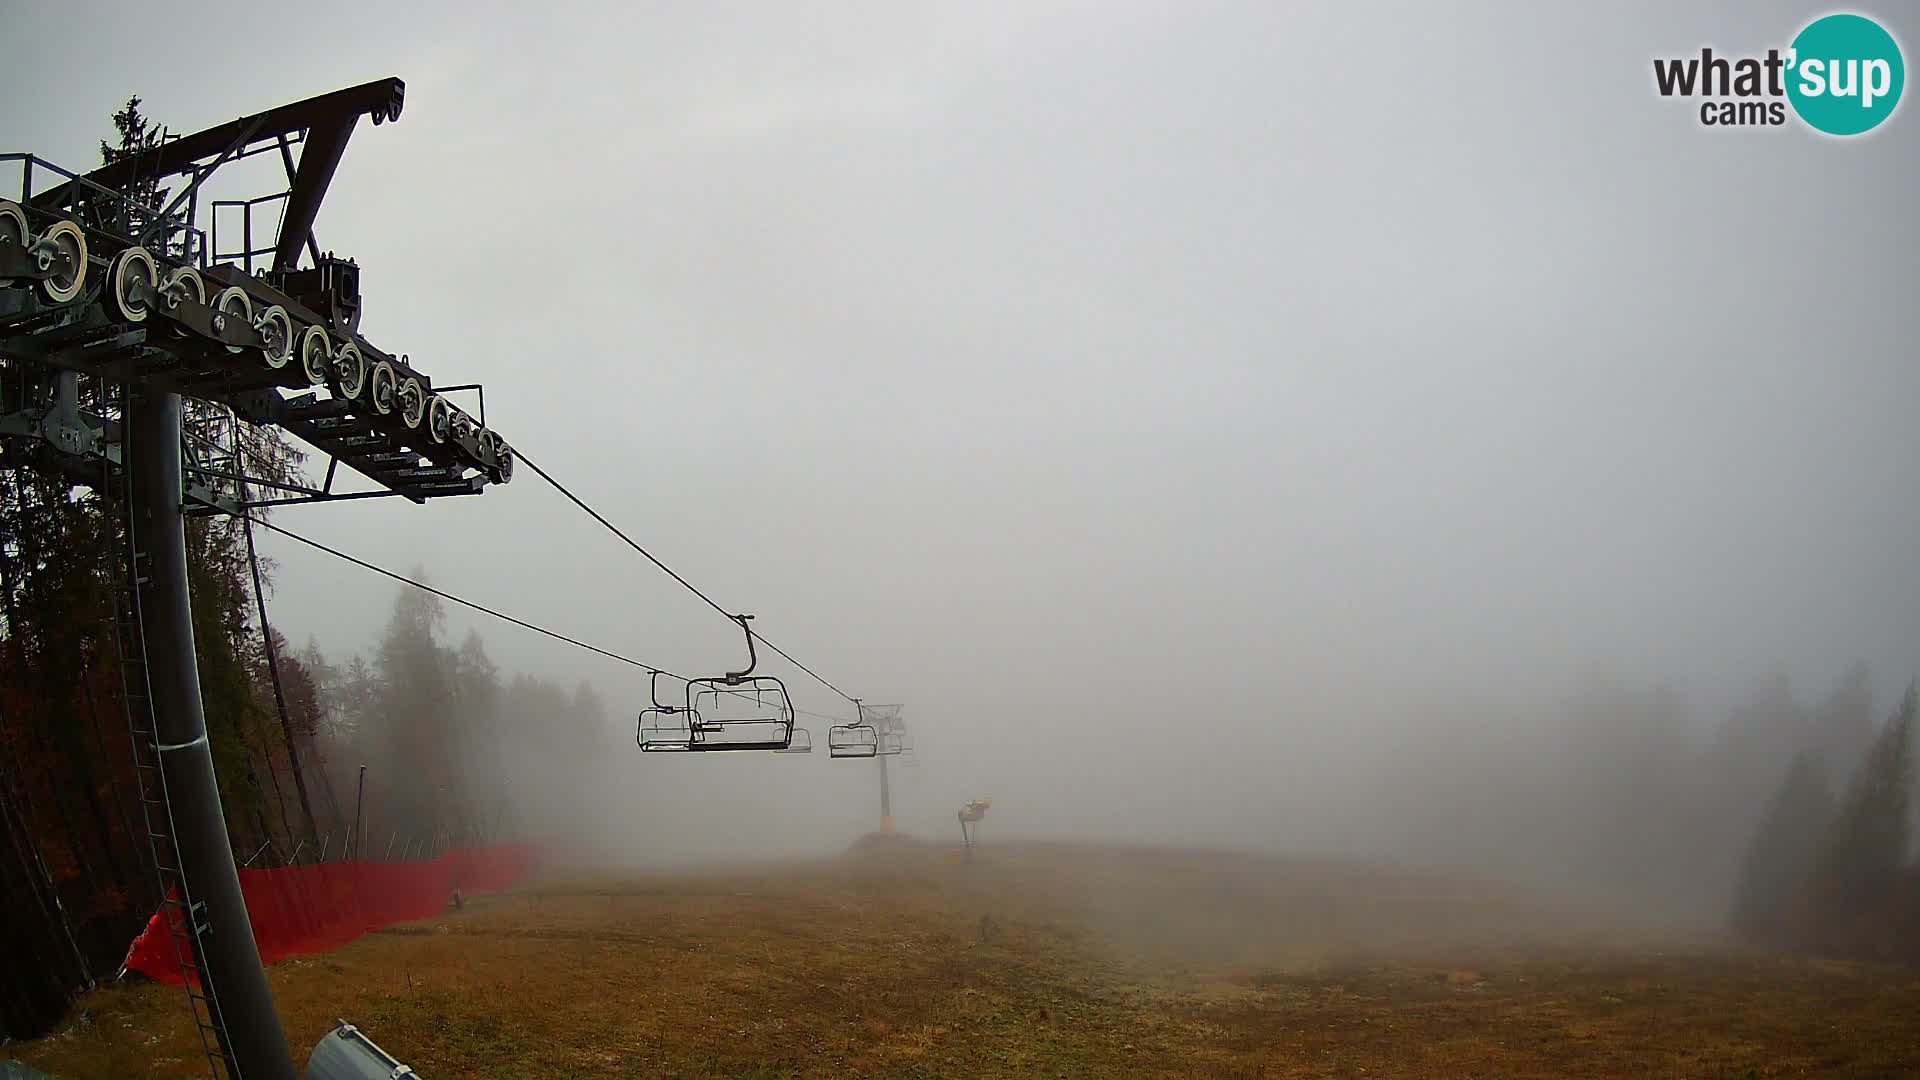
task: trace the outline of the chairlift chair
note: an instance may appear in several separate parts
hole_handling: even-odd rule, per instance
[[[684,703],[675,706],[659,699],[657,671],[650,689],[654,710],[666,721],[684,724],[684,737],[672,748],[693,751],[735,751],[752,750],[811,753],[811,736],[795,726],[795,710],[784,682],[776,677],[753,674],[757,661],[748,615],[732,616],[747,637],[748,663],[741,671],[686,680]]]
[[[829,758],[867,759],[877,756],[880,746],[880,731],[868,717],[866,708],[859,698],[855,698],[856,718],[852,724],[836,725],[829,729]]]
[[[878,734],[874,728],[863,723],[845,725],[835,725],[829,728],[829,758],[872,758],[878,753]]]
[[[661,701],[658,692],[658,682],[661,672],[652,673],[650,685],[650,704],[638,713],[636,743],[642,752],[671,752],[692,750],[694,744],[697,718],[692,712],[679,704]]]
[[[692,750],[694,742],[694,726],[692,718],[685,710],[677,706],[645,708],[639,713],[636,742],[642,752],[663,752]]]
[[[686,708],[695,715],[695,749],[791,751],[796,729],[794,707],[784,682],[776,677],[753,674],[758,662],[749,615],[735,615],[747,644],[748,662],[744,669],[720,676],[689,679],[686,685]],[[750,701],[746,716],[728,715]]]
[[[789,749],[796,728],[792,706],[780,681],[769,677],[749,677],[730,684],[724,679],[693,679],[687,685],[688,709],[695,718],[696,745],[708,749]]]

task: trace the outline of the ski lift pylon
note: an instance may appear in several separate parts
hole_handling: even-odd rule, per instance
[[[876,754],[882,756],[897,756],[913,748],[901,715],[901,705],[868,705],[857,703],[865,723],[876,731]]]

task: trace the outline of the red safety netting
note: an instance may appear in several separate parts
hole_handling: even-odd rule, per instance
[[[538,859],[538,850],[529,844],[453,850],[427,863],[346,862],[239,871],[241,889],[262,961],[270,963],[292,956],[321,954],[385,926],[433,917],[447,908],[456,889],[464,896],[504,890],[530,875]],[[126,967],[158,981],[179,984],[184,976],[163,913],[156,913],[130,947]]]

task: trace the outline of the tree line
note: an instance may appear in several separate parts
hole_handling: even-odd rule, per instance
[[[1879,961],[1920,962],[1920,867],[1914,852],[1913,690],[1889,705],[1875,705],[1869,668],[1855,663],[1820,693],[1806,696],[1779,673],[1755,680],[1717,717],[1702,716],[1671,686],[1596,676],[1555,702],[1432,701],[1375,797],[1394,850],[1432,863],[1536,887],[1550,900],[1653,928],[1697,931],[1718,925],[1757,945]]]
[[[1913,859],[1911,839],[1914,807],[1913,740],[1918,699],[1912,686],[1857,762],[1832,761],[1820,746],[1800,747],[1784,771],[1747,848],[1740,875],[1733,924],[1742,935],[1756,943],[1870,960],[1920,963],[1920,863]]]
[[[293,648],[277,626],[262,634],[260,597],[243,531],[231,518],[190,519],[189,555],[197,655],[209,735],[235,859],[256,869],[345,858],[421,859],[458,845],[575,834],[590,822],[585,786],[567,780],[592,774],[612,738],[604,702],[584,683],[571,690],[531,675],[503,676],[477,632],[455,646],[444,640],[445,615],[438,597],[402,588],[374,650],[335,663],[312,642]],[[0,911],[0,1018],[9,1037],[42,1033],[59,1017],[74,994],[115,975],[130,943],[159,904],[157,881],[145,837],[112,623],[108,559],[121,558],[113,512],[93,491],[29,473],[0,473]]]

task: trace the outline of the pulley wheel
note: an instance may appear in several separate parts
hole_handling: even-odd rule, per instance
[[[182,301],[187,300],[204,306],[206,302],[206,292],[204,280],[196,270],[189,268],[177,268],[166,274],[161,291],[173,307]]]
[[[151,313],[151,304],[158,282],[158,267],[150,252],[143,247],[135,246],[123,250],[115,256],[109,270],[109,302],[116,317],[125,322],[138,323],[146,320]]]
[[[0,200],[0,246],[11,245],[26,249],[28,240],[28,224],[24,210],[18,205],[9,201]],[[15,280],[10,278],[0,278],[0,289],[12,285]]]
[[[428,408],[426,391],[417,377],[409,376],[400,382],[397,393],[402,423],[409,429],[417,431],[425,421]]]
[[[430,439],[435,443],[443,444],[448,441],[452,420],[452,410],[444,398],[436,395],[429,400],[427,408],[427,428]]]
[[[252,324],[265,340],[263,347],[263,359],[267,367],[274,370],[284,369],[292,360],[295,347],[295,338],[290,317],[284,308],[278,305],[270,305],[260,311]]]
[[[332,367],[333,377],[331,385],[336,395],[347,400],[357,400],[366,388],[368,369],[367,359],[353,342],[345,342],[336,351]]]
[[[42,293],[51,303],[64,304],[78,296],[84,285],[88,268],[86,238],[80,227],[71,221],[61,220],[50,227],[33,245],[45,264],[52,267],[52,275],[39,281]]]
[[[306,327],[300,334],[298,353],[303,371],[310,384],[316,386],[323,385],[327,382],[333,351],[331,343],[324,328],[314,325]]]
[[[371,374],[368,401],[377,415],[389,415],[394,411],[398,386],[396,372],[392,365],[385,360],[374,363]]]
[[[178,309],[181,304],[188,301],[202,305],[206,302],[205,282],[195,270],[183,267],[166,272],[162,280],[161,291],[162,301],[169,309]],[[177,335],[184,337],[190,333],[187,328],[174,322],[169,328]]]
[[[216,296],[213,306],[217,312],[230,322],[236,320],[242,325],[251,326],[253,322],[252,311],[252,300],[246,292],[237,286],[231,286],[224,289]],[[227,345],[229,353],[237,354],[244,351],[245,346]]]

